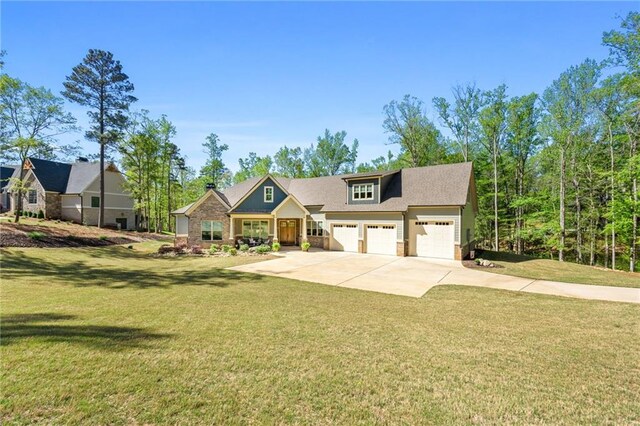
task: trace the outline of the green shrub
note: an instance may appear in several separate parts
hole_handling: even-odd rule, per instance
[[[209,249],[209,253],[212,254],[214,254],[220,251],[220,246],[216,245],[217,244],[212,244]]]
[[[272,249],[274,252],[278,252],[280,250],[281,246],[279,242],[274,242],[272,245]]]
[[[271,251],[271,247],[265,244],[259,246],[255,248],[256,253],[263,254],[267,253]]]
[[[311,246],[312,245],[308,242],[306,241],[301,244],[301,249],[306,252],[308,251]]]
[[[233,246],[224,244],[225,245],[221,245],[221,250],[226,253],[229,253],[231,249],[236,249]]]
[[[45,237],[46,237],[46,234],[36,231],[32,231],[27,233],[27,236],[32,239],[36,240],[40,240]]]
[[[105,235],[100,235],[99,238],[100,240],[104,241],[108,239],[109,238]]]
[[[237,249],[235,247],[231,247],[228,251],[228,253],[232,256],[236,256],[237,254]]]
[[[44,219],[45,216],[43,211],[41,210],[39,210],[37,216],[40,219]]]
[[[242,244],[239,246],[239,250],[242,252],[247,252],[249,249],[249,245],[247,244]]]
[[[15,213],[16,216],[22,216],[22,212],[21,210],[17,210]]]

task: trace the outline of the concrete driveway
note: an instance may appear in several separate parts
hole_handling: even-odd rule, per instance
[[[281,252],[277,259],[229,268],[238,271],[262,274],[343,287],[414,297],[421,297],[435,285],[453,284],[483,287],[600,300],[640,303],[640,289],[574,284],[535,280],[491,273],[467,268],[457,261],[338,252],[317,250],[306,253],[299,250]]]

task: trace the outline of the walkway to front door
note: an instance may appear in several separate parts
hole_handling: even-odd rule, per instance
[[[281,245],[297,245],[298,225],[298,219],[278,219],[278,240]]]

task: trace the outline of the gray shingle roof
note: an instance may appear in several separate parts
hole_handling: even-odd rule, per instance
[[[345,175],[341,175],[342,179],[347,180],[356,178],[377,177],[382,177],[394,174],[398,172],[400,170],[391,170],[387,171],[377,171],[358,173],[351,174]]]
[[[227,188],[223,191],[222,191],[231,206],[233,206],[251,189],[255,186],[255,184],[263,177],[252,177],[240,183]]]
[[[195,202],[193,203],[191,203],[179,209],[175,210],[170,213],[174,214],[183,214],[191,208]]]
[[[66,188],[65,193],[74,194],[80,193],[94,180],[99,176],[100,170],[99,162],[77,162],[72,165]]]
[[[344,188],[339,201],[333,196],[330,202],[325,203],[321,210],[325,212],[372,211],[405,211],[412,206],[461,206],[466,205],[472,171],[472,162],[403,169],[392,177],[385,192],[383,193],[379,204],[354,205],[347,204]]]
[[[466,204],[472,172],[472,162],[413,168],[408,168],[396,171],[355,174],[296,179],[274,177],[284,188],[305,206],[323,206],[321,212],[336,212],[405,211],[411,206],[458,206]],[[378,204],[355,205],[347,203],[345,178],[379,176],[393,175]],[[226,189],[224,192],[231,206],[237,203],[261,178],[255,177]]]
[[[99,162],[78,162],[71,164],[33,158],[28,158],[33,166],[32,171],[46,192],[48,191],[71,194],[76,194],[80,193],[99,176],[100,170]],[[20,168],[16,167],[11,177],[18,178]],[[105,169],[110,165],[106,162]]]

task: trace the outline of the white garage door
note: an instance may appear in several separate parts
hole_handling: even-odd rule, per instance
[[[366,225],[366,253],[376,254],[395,255],[396,253],[396,229],[395,225]]]
[[[358,252],[358,224],[333,224],[332,227],[331,250],[354,252]]]
[[[417,221],[413,223],[412,230],[413,246],[415,250],[415,255],[421,257],[428,257],[450,259],[454,259],[454,226],[453,222],[441,221]]]

